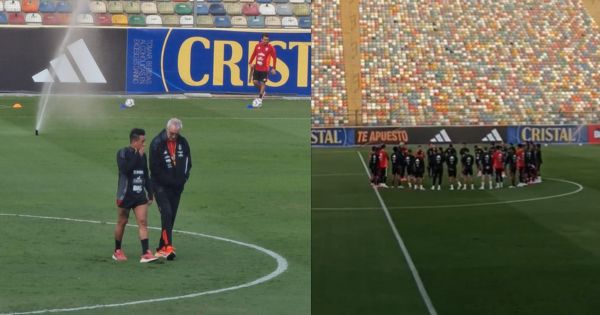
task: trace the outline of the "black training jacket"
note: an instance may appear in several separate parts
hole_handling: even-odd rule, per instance
[[[154,185],[166,187],[182,191],[185,184],[189,177],[190,171],[192,166],[192,162],[189,145],[187,141],[183,136],[179,135],[177,139],[177,145],[175,155],[175,163],[172,161],[167,148],[167,133],[164,128],[152,141],[150,147],[150,168],[151,180]]]

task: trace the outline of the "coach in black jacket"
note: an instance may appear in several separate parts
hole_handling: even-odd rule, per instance
[[[175,258],[175,251],[172,245],[172,232],[181,195],[185,184],[188,180],[192,164],[189,145],[186,139],[179,134],[182,127],[182,121],[176,118],[172,118],[167,123],[166,129],[162,130],[153,140],[150,147],[150,167],[151,179],[153,186],[157,205],[161,214],[161,222],[162,228],[160,240],[156,255],[171,260]]]

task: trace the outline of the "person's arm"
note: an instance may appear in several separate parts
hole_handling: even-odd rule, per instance
[[[120,173],[127,175],[132,171],[140,157],[139,154],[126,149],[121,149],[117,154],[117,162],[118,168]]]
[[[249,63],[251,65],[255,58],[257,54],[257,46],[255,46],[252,54],[250,58]]]
[[[276,69],[277,59],[276,50],[274,46],[272,46],[271,53],[271,55],[273,59],[273,68],[271,70],[272,74],[274,74],[276,73]]]
[[[189,144],[186,139],[186,143],[187,155],[186,162],[185,177],[186,181],[188,180],[190,175],[190,171],[192,167],[192,162],[191,151],[189,145]]]
[[[145,183],[145,187],[148,195],[148,199],[152,202],[154,198],[154,193],[152,185],[151,186],[149,175],[147,163],[145,163],[144,169]],[[147,158],[145,154],[144,154],[143,158],[146,162],[147,160]]]

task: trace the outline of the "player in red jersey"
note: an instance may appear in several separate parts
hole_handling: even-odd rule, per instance
[[[519,181],[520,183],[516,186],[518,187],[522,187],[527,185],[525,175],[526,177],[525,168],[525,152],[522,144],[519,144],[516,153],[517,160],[516,161],[517,167],[517,171],[519,174]]]
[[[493,162],[493,166],[495,173],[495,181],[496,183],[495,188],[503,188],[503,175],[504,169],[505,155],[503,151],[501,150],[501,146],[498,145],[492,156]]]
[[[388,166],[388,162],[389,160],[387,152],[385,150],[386,147],[385,144],[382,144],[379,151],[378,155],[379,159],[379,180],[380,178],[379,187],[385,188],[389,188],[388,187],[386,183],[387,179],[386,173]]]
[[[276,54],[276,50],[269,42],[269,35],[264,32],[260,43],[256,45],[250,59],[249,63],[251,66],[256,58],[256,63],[252,66],[251,71],[254,85],[259,91],[259,96],[257,99],[260,105],[262,105],[262,100],[265,93],[265,88],[268,78],[269,70],[272,75],[276,75],[276,63],[277,59]],[[271,57],[273,60],[273,67],[270,68]]]

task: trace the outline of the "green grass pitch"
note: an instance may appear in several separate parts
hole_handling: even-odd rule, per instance
[[[123,248],[130,261],[116,264],[111,258],[114,244],[112,222],[116,220],[115,197],[117,174],[115,156],[118,149],[128,144],[128,133],[132,127],[145,128],[147,133],[146,151],[151,140],[164,126],[169,117],[180,117],[184,125],[182,134],[187,137],[192,149],[193,168],[180,205],[175,229],[217,236],[263,247],[284,257],[289,265],[287,270],[270,281],[231,291],[177,300],[89,310],[75,313],[95,314],[310,314],[310,146],[306,134],[310,127],[309,101],[266,100],[261,110],[246,110],[247,101],[226,99],[174,99],[136,98],[136,107],[120,111],[119,106],[125,99],[113,97],[71,97],[53,98],[48,106],[47,117],[38,137],[34,136],[38,97],[0,97],[0,213],[94,220],[102,224],[0,215],[1,248],[0,263],[0,313],[23,312],[112,304],[185,295],[235,286],[253,281],[274,271],[278,264],[272,257],[254,249],[210,238],[174,233],[174,241],[178,254],[177,261],[143,264],[138,262],[141,251],[136,228],[126,229]],[[149,210],[149,226],[160,226],[160,218],[155,204]],[[156,247],[159,231],[150,230],[150,245]],[[8,108],[17,101],[25,107],[19,110]],[[129,223],[136,223],[132,212]]]
[[[543,183],[527,188],[477,191],[448,191],[446,178],[443,191],[429,191],[431,181],[426,180],[428,191],[404,191],[397,189],[378,189],[407,248],[437,313],[446,315],[485,314],[598,314],[600,303],[600,172],[598,165],[600,146],[550,146],[544,148]],[[429,314],[414,279],[377,197],[370,185],[357,151],[367,160],[368,150],[355,148],[341,149],[312,149],[312,314]],[[472,203],[487,204],[476,206],[467,205]]]

